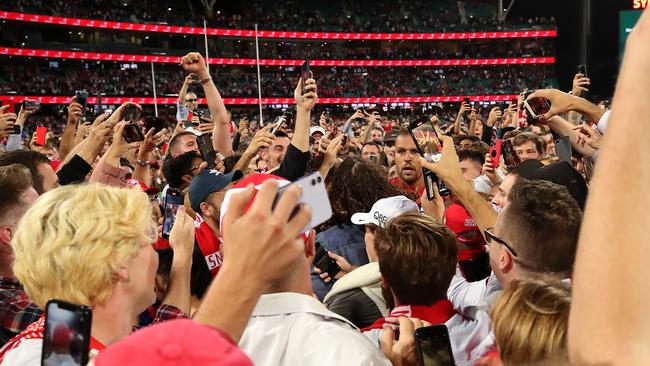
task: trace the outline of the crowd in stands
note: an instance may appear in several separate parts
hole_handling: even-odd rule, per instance
[[[171,93],[176,103],[153,116],[152,109],[129,100],[118,106],[84,104],[82,89],[114,95],[146,95],[151,71],[75,61],[55,68],[36,60],[1,67],[0,88],[26,94],[53,94],[70,96],[65,108],[0,100],[0,366],[77,365],[221,365],[225,366],[364,365],[395,366],[650,365],[647,307],[650,295],[643,287],[650,270],[644,238],[650,221],[650,134],[646,92],[650,83],[650,11],[645,11],[629,37],[612,105],[588,100],[593,76],[575,72],[571,90],[559,90],[547,66],[517,66],[482,68],[360,70],[314,67],[304,78],[295,71],[265,72],[264,93],[293,100],[283,108],[266,110],[262,121],[253,107],[226,106],[224,97],[255,95],[253,75],[208,67],[200,52],[189,52],[159,73],[159,93]],[[324,96],[419,94],[461,95],[468,92],[514,94],[511,100],[488,104],[469,99],[458,103],[400,105],[325,105],[318,100]],[[380,27],[401,29],[390,10],[399,8],[407,29],[446,21],[415,16],[424,1],[400,1],[367,8]],[[14,1],[11,5],[101,16],[88,0],[45,2]],[[121,0],[110,16],[128,16],[138,6],[152,18],[163,19],[155,3]],[[265,22],[292,22],[292,14],[274,19],[265,1],[240,23],[263,17]],[[312,17],[313,27],[324,28],[330,17]],[[363,3],[345,2],[352,12],[364,12]],[[281,0],[284,9],[299,9],[293,0]],[[491,24],[490,17],[477,18],[476,24]]]
[[[527,87],[532,89],[557,85],[552,65],[515,65],[514,66],[460,67],[434,68],[429,67],[323,68],[314,68],[319,74],[320,97],[403,96],[515,94]],[[34,60],[34,62],[22,65],[15,61],[0,66],[0,93],[16,92],[22,95],[71,95],[78,89],[76,80],[85,80],[87,89],[95,93],[102,92],[109,96],[153,96],[151,70],[142,64],[134,64],[140,68],[120,70],[120,64],[72,61],[58,62],[59,68],[49,68],[47,61]],[[224,83],[221,93],[226,97],[257,97],[257,75],[254,67],[217,67],[215,72]],[[261,76],[263,97],[283,97],[291,93],[297,73],[296,68],[263,67]],[[176,95],[183,85],[185,77],[173,71],[173,64],[156,67],[156,91],[158,96]]]
[[[105,0],[100,7],[90,0],[56,1],[30,0],[11,0],[2,6],[7,10],[71,17],[138,22],[163,22],[176,25],[201,26],[205,17],[210,27],[242,29],[253,29],[255,24],[273,25],[267,29],[278,30],[347,32],[441,32],[522,29],[546,29],[553,26],[554,19],[541,17],[531,18],[511,17],[502,23],[498,21],[496,3],[486,0],[467,0],[460,2],[465,16],[461,17],[458,2],[451,0],[438,1],[434,3],[423,1],[399,1],[382,4],[369,1],[351,1],[339,0],[334,3],[318,1],[308,8],[302,7],[297,0],[282,0],[271,3],[257,0],[241,1],[235,6],[215,4],[209,12],[198,2],[189,2],[178,0],[168,0],[157,2],[142,0]],[[332,9],[346,9],[340,13]]]

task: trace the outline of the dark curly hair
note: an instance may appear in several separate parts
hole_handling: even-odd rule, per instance
[[[341,224],[350,223],[351,217],[354,213],[361,212],[368,212],[376,201],[380,199],[404,194],[403,192],[389,183],[386,179],[385,175],[378,164],[370,163],[358,157],[348,157],[332,172],[329,192],[329,196],[334,214],[333,217],[334,224]]]

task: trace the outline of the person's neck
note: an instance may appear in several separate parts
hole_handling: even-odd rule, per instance
[[[219,236],[219,226],[215,220],[214,220],[210,217],[205,217],[204,220],[210,229],[211,229],[215,235]]]
[[[134,304],[128,303],[126,294],[118,294],[115,289],[103,305],[93,306],[91,336],[105,346],[108,346],[128,336],[132,333],[134,322],[138,313],[134,308]]]
[[[305,262],[297,271],[290,271],[290,274],[277,286],[275,286],[268,291],[267,294],[285,292],[289,292],[303,294],[311,297],[313,293],[313,289],[311,281],[310,268],[309,264]]]
[[[13,272],[11,268],[14,258],[13,253],[7,253],[4,247],[0,249],[0,276],[5,277],[11,278],[15,279]],[[0,243],[0,245],[5,246],[5,243]],[[11,248],[8,245],[6,246]]]

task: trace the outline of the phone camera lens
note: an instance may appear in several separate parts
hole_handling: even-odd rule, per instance
[[[321,183],[322,179],[321,177],[318,177],[317,180],[318,183]]]
[[[313,179],[311,181],[312,186],[315,185],[316,185],[316,181],[317,180]]]

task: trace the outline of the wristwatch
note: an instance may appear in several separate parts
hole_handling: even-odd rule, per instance
[[[151,162],[150,161],[142,160],[138,159],[137,161],[136,159],[136,163],[141,166],[146,167],[146,166],[150,166]]]

